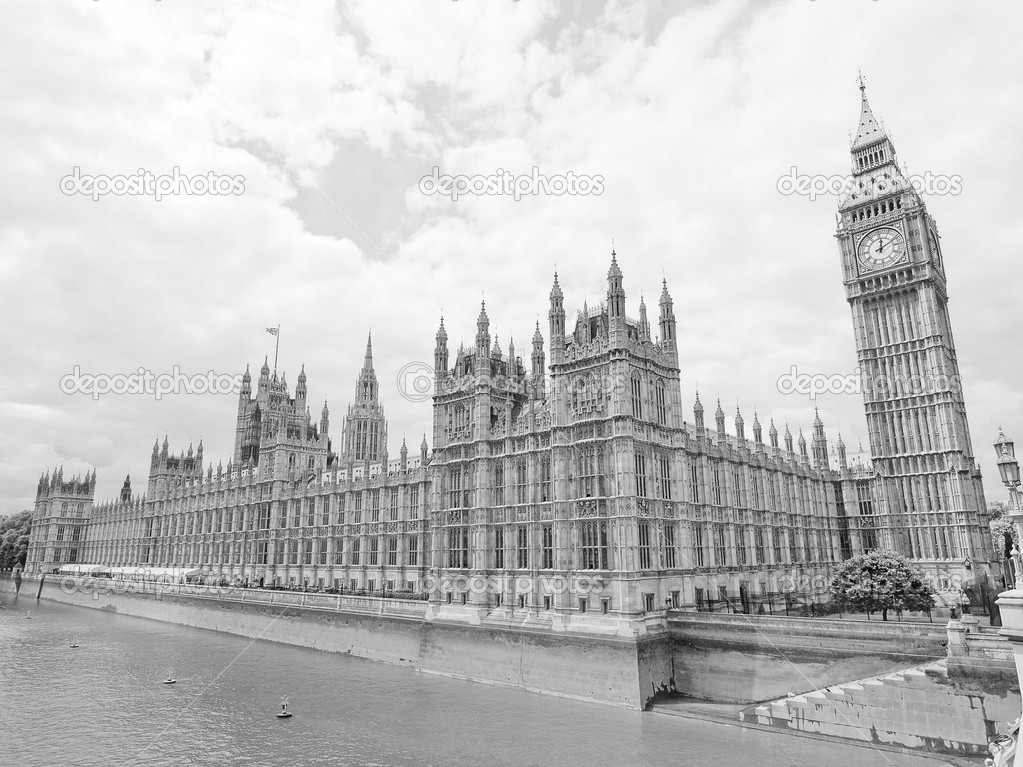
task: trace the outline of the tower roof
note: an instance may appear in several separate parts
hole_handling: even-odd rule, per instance
[[[856,135],[852,144],[852,149],[858,149],[881,140],[886,136],[883,128],[875,118],[870,107],[865,91],[865,85],[861,74],[859,81],[861,93],[861,113]]]
[[[608,278],[617,277],[621,277],[622,273],[617,262],[616,257],[616,253],[614,249],[612,251],[612,259],[608,274]]]
[[[373,369],[372,347],[371,330],[368,335],[363,370],[368,371]]]

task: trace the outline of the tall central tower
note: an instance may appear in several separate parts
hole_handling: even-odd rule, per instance
[[[379,401],[379,388],[372,357],[371,335],[367,340],[367,344],[363,367],[357,380],[355,401],[350,405],[343,428],[343,445],[341,457],[342,462],[373,463],[383,461],[387,451],[387,427],[382,406]]]
[[[893,142],[872,113],[861,78],[861,116],[851,148],[852,186],[839,208],[838,238],[847,298],[851,307],[875,479],[874,496],[880,513],[878,546],[897,550],[933,575],[959,577],[968,582],[984,579],[996,567],[984,516],[985,505],[979,469],[975,464],[947,305],[947,286],[937,226],[919,194],[897,165]]]

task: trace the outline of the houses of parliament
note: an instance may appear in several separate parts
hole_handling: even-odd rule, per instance
[[[791,588],[796,577],[822,593],[837,562],[880,547],[900,552],[943,586],[993,582],[1000,569],[987,530],[980,474],[974,460],[961,388],[906,385],[909,379],[959,381],[940,240],[926,205],[899,168],[891,140],[873,115],[861,83],[861,117],[851,148],[853,187],[840,203],[836,237],[862,372],[871,459],[850,463],[840,438],[832,450],[818,413],[809,440],[737,412],[726,416],[719,401],[707,415],[698,395],[683,408],[675,306],[665,282],[653,318],[641,300],[636,318],[628,314],[625,278],[612,251],[605,295],[572,314],[567,310],[557,273],[550,291],[546,339],[538,321],[527,359],[493,339],[485,305],[480,310],[471,347],[450,348],[443,318],[435,337],[432,441],[389,454],[387,424],[370,341],[338,439],[326,405],[314,423],[304,368],[293,389],[265,362],[254,381],[247,368],[239,395],[234,454],[225,466],[205,462],[202,445],[174,455],[166,438],[152,447],[146,491],[140,496],[127,479],[118,500],[94,503],[95,473],[66,480],[61,470],[39,479],[27,571],[51,572],[67,563],[142,568],[193,568],[219,583],[411,594],[430,600],[433,614],[471,622],[496,617],[609,629],[667,606],[700,610],[725,601],[743,611]]]

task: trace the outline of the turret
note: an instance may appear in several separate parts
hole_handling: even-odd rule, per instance
[[[558,275],[555,271],[553,285],[550,295],[550,307],[549,316],[552,356],[552,362],[557,362],[558,356],[556,352],[564,347],[565,323],[564,297],[558,279]]]
[[[307,381],[303,362],[298,379],[295,394],[295,407],[300,412],[307,408],[306,400],[307,398]]]
[[[319,432],[321,437],[326,438],[329,436],[329,411],[326,399],[321,412]]]
[[[650,341],[651,339],[650,327],[648,319],[647,310],[644,297],[641,295],[640,307],[639,311],[640,317],[640,337],[642,341]]]
[[[806,458],[808,457],[807,450],[807,443],[800,426],[799,432],[798,443],[800,456]]]
[[[543,383],[546,372],[546,362],[542,336],[539,325],[539,321],[537,320],[534,334],[532,339],[531,372],[535,382]]]
[[[268,357],[265,357],[263,366],[261,367],[259,380],[257,386],[258,394],[261,395],[265,394],[269,390],[270,376],[270,369],[268,363]]]
[[[673,350],[677,350],[676,325],[676,319],[673,310],[673,301],[668,291],[665,278],[662,283],[662,291],[660,299],[660,338],[661,342]]]
[[[695,395],[694,408],[694,416],[695,426],[700,429],[705,428],[704,417],[704,408],[700,400],[698,390]]]
[[[757,415],[756,410],[754,416],[753,428],[754,442],[758,445],[763,445],[762,434],[762,428]]]
[[[447,345],[448,337],[444,324],[443,315],[440,320],[440,324],[436,336],[436,342],[434,358],[434,366],[435,374],[439,376],[445,375],[448,370],[448,349]]]
[[[778,433],[772,417],[770,422],[769,435],[770,443],[771,447],[777,449],[779,446],[778,437]]]
[[[623,285],[622,273],[617,263],[615,250],[612,250],[612,259],[607,278],[608,283],[607,300],[607,307],[609,326],[613,330],[616,324],[625,320],[625,293]]]
[[[491,339],[489,333],[489,319],[486,312],[485,305],[485,301],[481,301],[481,310],[477,322],[476,346],[475,351],[477,358],[481,360],[490,357],[490,351]]]
[[[400,450],[400,467],[402,472],[407,471],[408,459],[408,450],[405,438],[403,436],[403,439]]]
[[[836,446],[838,453],[839,466],[843,470],[848,469],[846,447],[844,442],[839,434]]]
[[[787,452],[792,453],[793,451],[793,439],[791,434],[787,422],[786,424],[784,437],[785,449]]]
[[[815,407],[815,419],[813,424],[812,443],[812,453],[813,465],[817,468],[827,468],[829,464],[828,446],[823,424],[819,416],[819,412]]]
[[[720,398],[717,399],[717,408],[715,414],[716,427],[719,437],[724,438],[726,434],[725,427],[725,416],[720,402]]]
[[[738,406],[737,405],[735,420],[735,430],[737,439],[740,441],[740,444],[745,441],[744,428],[744,422]]]
[[[425,431],[424,433],[420,448],[421,448],[421,466],[426,466],[427,460],[428,450],[428,446]]]

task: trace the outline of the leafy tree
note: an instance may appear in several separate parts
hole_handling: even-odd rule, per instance
[[[0,570],[10,570],[17,566],[24,567],[27,559],[27,555],[31,522],[31,511],[25,511],[9,516],[0,516]]]
[[[1018,533],[1015,526],[1007,515],[1009,510],[1008,506],[1002,501],[988,504],[989,525],[995,554],[1000,559],[1005,555],[1005,534],[1009,534],[1014,542],[1018,547],[1020,543]]]
[[[829,588],[832,597],[842,608],[854,612],[881,612],[883,620],[887,620],[888,610],[928,610],[934,605],[933,592],[920,572],[912,568],[905,558],[892,551],[878,550],[857,556],[843,562],[834,575]]]

